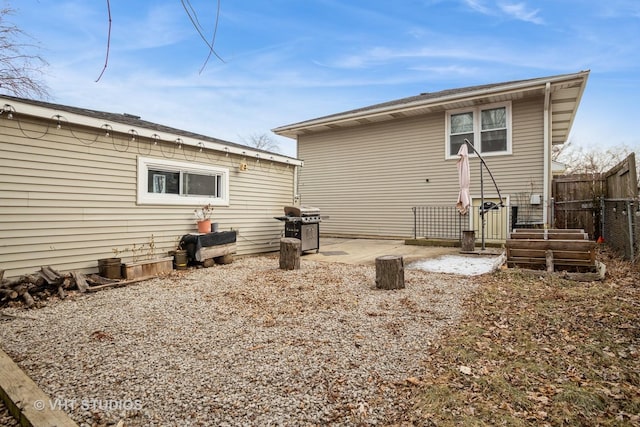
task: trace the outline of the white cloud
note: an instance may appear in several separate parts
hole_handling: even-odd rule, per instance
[[[532,23],[540,25],[544,23],[543,19],[539,16],[540,9],[531,10],[524,2],[514,3],[501,2],[496,5],[490,4],[482,0],[463,0],[464,4],[473,10],[482,14],[490,16],[499,16],[503,14],[510,18]]]
[[[142,16],[126,16],[123,12],[113,24],[112,35],[112,41],[120,44],[122,49],[133,51],[140,49],[146,49],[169,46],[194,35],[195,30],[189,26],[183,12],[177,9],[176,5],[170,4],[154,4],[147,10],[141,11]]]
[[[609,0],[606,2],[602,2],[597,5],[599,9],[599,14],[603,17],[612,19],[633,17],[634,18],[640,18],[640,3],[636,0]]]
[[[446,65],[442,66],[419,66],[411,67],[412,70],[419,71],[424,71],[436,76],[444,76],[448,78],[455,76],[466,77],[477,76],[480,71],[478,67],[473,67],[453,65]]]
[[[421,64],[426,60],[430,61],[427,68],[441,69],[445,67],[456,67],[462,63],[467,62],[466,69],[478,67],[478,62],[500,64],[512,66],[526,66],[539,67],[542,62],[547,66],[557,62],[557,58],[553,58],[554,51],[529,52],[524,58],[521,48],[504,45],[500,40],[493,40],[489,38],[467,38],[463,37],[455,38],[449,37],[447,42],[437,40],[425,47],[416,46],[412,48],[396,49],[381,47],[376,47],[360,53],[341,57],[332,62],[325,62],[325,66],[340,69],[374,69],[383,65],[393,66],[400,72],[404,69],[397,66],[404,62],[403,66],[409,69],[427,69]],[[451,61],[456,61],[453,65]]]
[[[542,18],[538,16],[540,9],[530,10],[525,3],[501,3],[499,6],[502,11],[508,15],[516,19],[536,24],[543,24],[544,22]]]
[[[491,15],[492,13],[491,9],[485,6],[484,4],[485,3],[480,0],[463,0],[464,3],[472,9],[483,14]]]

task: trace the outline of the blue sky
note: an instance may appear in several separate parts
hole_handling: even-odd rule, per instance
[[[269,134],[277,141],[283,154],[295,155],[295,141],[273,135],[270,128],[417,94],[452,88],[592,70],[570,139],[573,145],[590,149],[623,145],[640,152],[640,134],[633,125],[640,117],[640,2],[636,0],[321,0],[222,0],[215,47],[224,62],[212,57],[200,73],[209,51],[189,20],[180,0],[111,0],[112,33],[108,68],[100,81],[96,82],[105,62],[108,21],[106,0],[16,0],[5,3],[17,11],[10,20],[40,43],[40,53],[49,63],[44,76],[53,102],[104,111],[132,113],[155,122],[243,144],[254,135]],[[190,0],[208,37],[213,33],[217,4],[214,0]]]

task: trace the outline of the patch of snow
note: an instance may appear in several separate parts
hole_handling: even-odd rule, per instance
[[[504,255],[497,256],[457,255],[446,255],[437,258],[415,261],[406,266],[410,269],[418,269],[433,272],[448,273],[471,276],[483,274],[491,272],[498,268],[504,261]]]

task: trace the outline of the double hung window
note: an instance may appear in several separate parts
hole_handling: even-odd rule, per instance
[[[447,157],[451,158],[456,156],[460,147],[466,138],[481,155],[511,154],[511,111],[510,104],[497,104],[467,109],[451,111],[446,113],[447,125]]]

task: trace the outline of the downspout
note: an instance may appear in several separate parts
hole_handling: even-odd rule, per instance
[[[544,130],[543,128],[544,136],[543,135],[544,143],[544,157],[543,190],[543,201],[544,199],[543,207],[543,223],[546,229],[549,225],[550,194],[551,176],[551,151],[550,128],[550,93],[551,83],[547,82],[545,86],[544,115]]]
[[[299,166],[294,166],[293,175],[293,199],[292,201],[293,205],[297,205],[300,201],[300,198],[298,190],[298,182]]]
[[[292,200],[294,207],[302,203],[300,191],[299,186],[299,174],[301,169],[304,165],[304,161],[300,161],[300,164],[294,165],[293,178],[293,200]],[[296,137],[296,159],[299,155],[300,137],[298,134]]]

